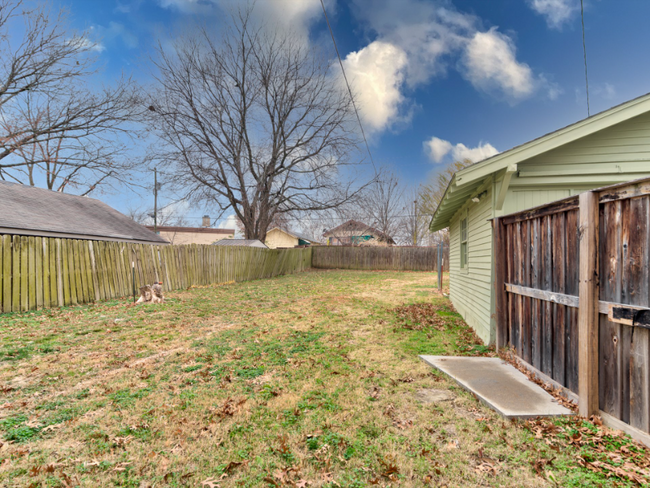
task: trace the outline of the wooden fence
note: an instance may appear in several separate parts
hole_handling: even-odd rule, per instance
[[[272,250],[242,247],[199,245],[165,246],[114,242],[2,235],[0,239],[0,312],[22,311],[84,303],[130,295],[132,291],[132,263],[135,263],[136,287],[161,280],[165,290],[186,288],[192,285],[203,285],[233,281],[243,281],[302,271],[310,267],[311,249]]]
[[[317,246],[313,248],[312,264],[314,268],[372,270],[401,270],[424,271],[435,271],[438,252],[438,247],[383,247],[341,246]]]
[[[527,211],[494,219],[497,346],[512,345],[521,359],[578,395],[581,415],[600,414],[633,427],[630,431],[650,433],[650,296],[649,292],[650,240],[650,180],[641,180],[589,192]]]

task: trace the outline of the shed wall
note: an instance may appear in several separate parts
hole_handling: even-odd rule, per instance
[[[289,235],[288,234],[277,229],[275,229],[267,233],[265,244],[271,249],[282,248],[292,248],[298,245],[298,239]]]

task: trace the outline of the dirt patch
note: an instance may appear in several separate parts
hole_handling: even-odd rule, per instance
[[[454,400],[455,396],[449,390],[433,389],[422,389],[415,392],[415,397],[420,403],[427,404],[436,404],[441,402],[450,401]]]

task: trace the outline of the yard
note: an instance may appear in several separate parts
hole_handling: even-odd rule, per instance
[[[0,486],[129,486],[143,488],[157,486],[283,486],[306,487],[329,486],[633,486],[648,481],[649,454],[627,438],[581,419],[508,423],[420,361],[417,354],[488,354],[443,297],[435,292],[435,273],[317,271],[265,280],[196,288],[169,293],[166,304],[133,307],[126,299],[80,307],[0,316]]]

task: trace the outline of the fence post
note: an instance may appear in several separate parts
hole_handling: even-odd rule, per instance
[[[505,226],[500,218],[495,218],[492,222],[493,227],[495,279],[494,285],[495,299],[496,345],[497,351],[502,348],[507,346],[509,325],[507,293],[505,288],[507,264],[508,259]]]
[[[443,268],[442,270],[443,250],[443,243],[444,242],[440,241],[438,247],[437,263],[438,283],[438,288],[442,294],[442,285],[443,281],[442,276]]]
[[[599,408],[598,359],[599,314],[598,310],[599,294],[598,242],[599,238],[599,199],[597,193],[589,191],[579,195],[579,228],[580,250],[579,291],[579,311],[578,316],[579,340],[579,412],[581,416],[588,417],[594,414],[598,414]]]

